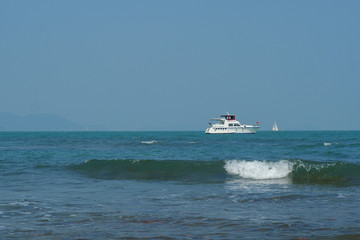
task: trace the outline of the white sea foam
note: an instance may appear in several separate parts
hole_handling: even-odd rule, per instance
[[[25,207],[29,205],[31,203],[27,201],[16,201],[14,202],[9,203],[9,205],[14,206],[21,206]]]
[[[260,180],[267,179],[274,179],[285,178],[292,171],[293,165],[291,162],[284,160],[276,161],[278,162],[261,161],[231,160],[227,160],[224,167],[226,171],[230,174],[239,176],[243,178]]]
[[[340,193],[338,193],[337,198],[346,198],[346,196],[344,194]]]
[[[324,142],[324,146],[328,146],[332,145],[332,143]]]
[[[158,142],[154,140],[153,140],[151,141],[141,141],[142,144],[153,144]]]

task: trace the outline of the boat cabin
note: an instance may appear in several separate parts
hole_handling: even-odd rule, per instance
[[[221,117],[223,117],[227,120],[233,120],[234,122],[235,118],[235,115],[221,115]]]

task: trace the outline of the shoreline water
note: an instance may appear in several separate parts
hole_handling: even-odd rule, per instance
[[[4,132],[0,139],[0,235],[5,239],[126,239],[130,238],[189,239],[205,238],[210,239],[322,239],[355,238],[360,237],[359,205],[360,199],[359,175],[360,161],[360,131],[354,131],[260,131],[253,135],[207,135],[199,131],[177,132]]]

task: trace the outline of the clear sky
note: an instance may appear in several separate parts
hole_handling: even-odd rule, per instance
[[[204,0],[154,1],[86,0],[22,0],[0,0],[0,112],[10,112],[22,115],[33,113],[47,113],[56,114],[81,124],[97,124],[106,126],[109,130],[205,130],[210,118],[229,112],[237,115],[237,119],[244,123],[251,124],[259,121],[263,130],[270,129],[275,119],[280,129],[288,130],[315,129],[360,130],[360,1],[303,0],[295,1],[214,1]]]

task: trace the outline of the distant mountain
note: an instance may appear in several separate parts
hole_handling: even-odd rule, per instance
[[[75,131],[98,130],[104,130],[104,128],[100,126],[96,126],[96,130],[92,128],[94,127],[90,127],[76,123],[64,118],[57,115],[51,114],[30,114],[23,116],[17,115],[12,113],[2,112],[0,115],[0,130],[3,131]]]

